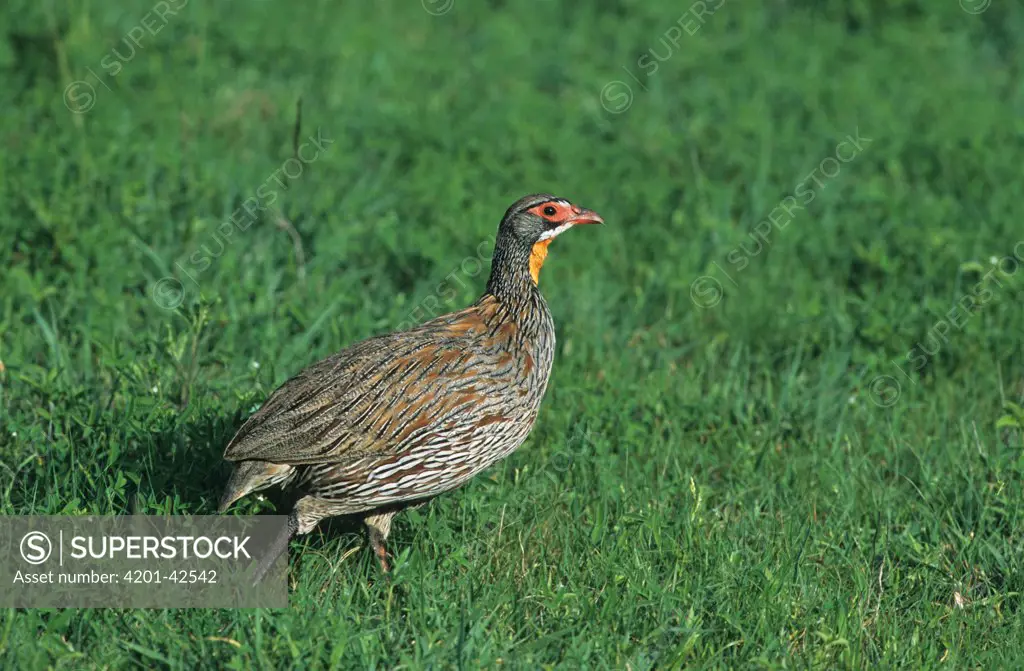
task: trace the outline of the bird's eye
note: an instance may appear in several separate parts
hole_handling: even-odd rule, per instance
[[[548,206],[544,208],[543,213],[547,216],[551,216],[555,215],[557,211],[555,207],[550,205],[548,205]]]

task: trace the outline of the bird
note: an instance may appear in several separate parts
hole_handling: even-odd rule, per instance
[[[257,584],[295,536],[309,533],[322,519],[340,516],[360,518],[366,527],[368,542],[386,575],[391,569],[386,545],[394,515],[458,487],[520,447],[532,429],[548,384],[556,346],[554,319],[539,289],[539,275],[552,240],[576,225],[605,223],[600,214],[543,192],[514,201],[501,219],[494,241],[491,271],[484,293],[470,306],[411,327],[358,342],[306,368],[277,388],[260,408],[245,421],[224,450],[223,458],[234,466],[217,510],[222,513],[244,496],[274,486],[296,490],[299,495],[279,536],[273,541],[254,572]]]

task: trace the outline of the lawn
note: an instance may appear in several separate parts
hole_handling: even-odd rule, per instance
[[[536,427],[522,449],[468,485],[396,519],[394,577],[385,580],[361,535],[331,524],[293,543],[288,610],[0,610],[0,666],[7,668],[731,668],[1018,667],[1024,664],[1024,309],[1024,6],[1008,0],[780,0],[744,2],[382,0],[372,3],[38,2],[14,0],[0,15],[0,514],[211,514],[229,470],[220,458],[226,442],[275,387],[309,363],[360,339],[470,304],[484,289],[492,237],[505,207],[525,193],[548,191],[599,211],[608,224],[569,232],[553,244],[540,281],[559,330],[554,372]],[[274,512],[276,499],[250,497],[232,512]]]

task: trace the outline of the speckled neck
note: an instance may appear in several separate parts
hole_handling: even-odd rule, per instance
[[[493,295],[505,304],[518,305],[528,302],[538,290],[530,271],[532,246],[518,238],[510,229],[503,226],[499,231],[492,260],[492,267],[487,286],[487,293]]]

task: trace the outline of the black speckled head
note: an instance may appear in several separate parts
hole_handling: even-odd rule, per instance
[[[518,200],[509,207],[502,220],[499,232],[507,231],[513,233],[515,238],[529,246],[542,241],[549,240],[575,225],[589,223],[603,223],[603,219],[595,212],[574,205],[568,200],[544,193],[527,195]]]
[[[543,193],[524,196],[509,207],[500,224],[496,241],[488,290],[492,293],[497,290],[507,290],[513,286],[520,286],[526,278],[537,284],[541,267],[547,255],[547,247],[553,239],[575,225],[604,223],[603,218],[594,211],[574,205],[570,201],[548,194]]]

